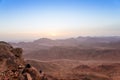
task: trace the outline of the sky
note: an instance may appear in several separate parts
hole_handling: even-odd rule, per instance
[[[119,36],[120,34],[120,0],[0,0],[0,40],[5,40],[9,41],[16,40],[31,40],[39,38],[45,37],[53,39],[64,38],[74,37],[81,36]]]

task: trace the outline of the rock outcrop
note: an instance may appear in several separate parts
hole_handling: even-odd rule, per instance
[[[22,48],[15,48],[13,47],[9,44],[3,41],[0,41],[0,80],[37,80],[39,79],[40,80],[40,75],[39,71],[38,71],[33,67],[32,66],[28,68],[28,67],[25,66],[26,64],[22,56],[22,52],[23,52]],[[37,77],[38,79],[36,79]]]

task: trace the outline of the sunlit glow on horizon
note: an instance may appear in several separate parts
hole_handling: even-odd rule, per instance
[[[74,37],[81,36],[119,36],[120,34],[120,0],[2,0],[0,3],[0,39],[3,40],[26,40],[40,38],[45,37],[53,39],[64,38]]]

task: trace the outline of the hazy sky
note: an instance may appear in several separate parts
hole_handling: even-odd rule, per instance
[[[59,38],[63,38],[81,36],[119,36],[120,34],[120,0],[0,0],[0,40],[25,40],[39,38],[43,37],[54,38],[52,39]]]

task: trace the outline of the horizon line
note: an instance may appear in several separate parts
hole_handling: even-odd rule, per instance
[[[120,37],[120,36],[114,36],[116,35],[112,36],[80,36],[74,37],[62,38],[58,38],[54,39],[46,37],[35,38],[31,39],[24,39],[20,38],[22,39],[18,39],[6,40],[0,40],[0,41],[11,42],[9,43],[13,42],[17,43],[22,42],[32,42],[40,39],[44,39],[55,40],[61,40],[70,39],[74,38],[72,39],[81,38],[79,37],[84,38],[108,38],[112,37],[110,38],[115,37]]]

